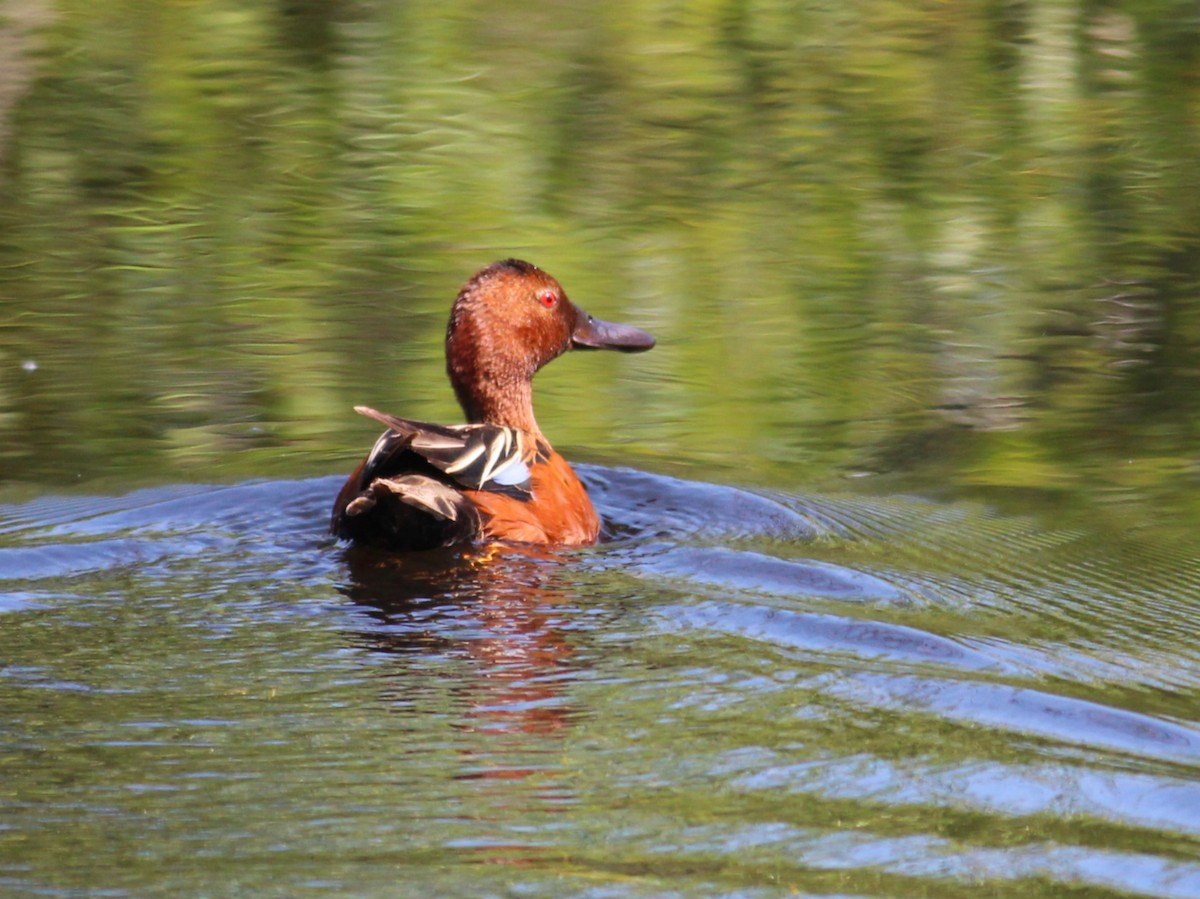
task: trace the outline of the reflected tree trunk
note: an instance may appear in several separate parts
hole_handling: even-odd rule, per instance
[[[7,0],[0,8],[0,163],[6,158],[11,131],[11,116],[18,102],[32,80],[35,66],[32,51],[36,41],[36,31],[52,21],[53,12],[46,0]],[[4,180],[4,168],[0,164],[0,181]]]

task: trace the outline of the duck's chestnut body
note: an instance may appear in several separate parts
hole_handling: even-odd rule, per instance
[[[486,267],[464,284],[453,306],[446,338],[447,371],[468,424],[449,426],[410,421],[359,406],[356,410],[383,423],[388,429],[340,490],[332,512],[331,529],[338,537],[397,550],[424,549],[461,542],[498,541],[574,545],[596,542],[601,524],[583,485],[565,460],[551,448],[535,421],[532,403],[532,378],[540,368],[571,348],[648,350],[655,340],[643,330],[596,320],[572,304],[557,281],[530,263],[509,259]]]

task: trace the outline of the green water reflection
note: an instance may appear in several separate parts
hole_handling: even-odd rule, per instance
[[[562,362],[541,379],[540,416],[553,437],[598,459],[674,460],[695,474],[786,485],[863,472],[911,474],[913,483],[1094,493],[1149,514],[1162,496],[1190,517],[1197,505],[1179,494],[1196,483],[1200,235],[1200,20],[1188,3],[744,3],[666,4],[92,3],[13,0],[4,38],[19,51],[3,63],[17,89],[4,94],[0,230],[0,453],[7,478],[44,484],[105,476],[166,478],[325,470],[363,444],[370,429],[347,414],[361,400],[416,416],[458,417],[442,378],[439,340],[447,303],[466,274],[493,258],[518,253],[552,270],[584,306],[652,328],[662,341],[652,360]]]

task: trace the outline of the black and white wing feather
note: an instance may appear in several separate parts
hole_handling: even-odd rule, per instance
[[[363,406],[355,406],[356,411],[385,425],[389,430],[378,439],[364,465],[361,479],[368,484],[373,478],[387,474],[392,462],[405,453],[413,453],[467,489],[493,491],[520,498],[530,497],[530,466],[536,447],[529,446],[529,438],[522,432],[504,426],[481,424],[447,426],[407,420]]]

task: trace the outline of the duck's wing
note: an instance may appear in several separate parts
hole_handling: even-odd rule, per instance
[[[356,411],[385,425],[388,429],[379,437],[363,465],[359,481],[364,485],[379,477],[388,477],[414,468],[413,454],[462,488],[500,493],[522,499],[530,498],[530,467],[537,450],[529,436],[513,428],[483,424],[447,426],[407,420],[364,406],[355,406]]]
[[[345,483],[335,501],[330,521],[331,531],[339,537],[400,550],[429,548],[477,539],[483,526],[480,510],[468,493],[497,494],[522,502],[531,498],[531,465],[541,450],[534,438],[514,429],[491,425],[445,426],[403,419],[364,406],[356,410],[388,427],[363,461]]]

